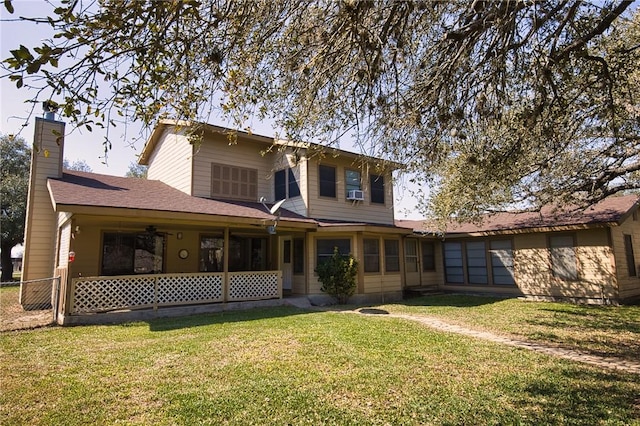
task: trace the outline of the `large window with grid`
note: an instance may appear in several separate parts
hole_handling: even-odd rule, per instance
[[[452,284],[475,285],[515,285],[514,272],[514,258],[511,240],[476,240],[474,241],[447,241],[443,243],[443,250],[446,282]],[[423,256],[425,251],[423,246]]]

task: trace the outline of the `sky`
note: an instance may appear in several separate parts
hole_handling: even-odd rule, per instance
[[[105,132],[94,127],[92,132],[82,129],[73,129],[69,124],[66,129],[64,158],[71,164],[77,161],[83,161],[90,166],[93,172],[124,177],[131,163],[136,163],[147,137],[150,132],[137,123],[132,123],[125,126],[119,126],[110,130],[109,138],[112,145],[105,158],[103,143]],[[11,56],[10,51],[17,48],[22,44],[29,48],[40,45],[42,40],[50,38],[52,34],[49,25],[29,22],[13,22],[18,16],[42,17],[52,10],[51,3],[43,0],[14,0],[14,14],[9,14],[0,3],[0,60]],[[0,133],[19,135],[30,145],[33,141],[33,130],[36,117],[44,117],[41,105],[35,105],[26,101],[36,94],[23,89],[17,89],[14,83],[5,77],[5,72],[0,69]],[[415,206],[417,201],[402,187],[408,184],[408,177],[396,182],[394,190],[395,197],[394,206],[396,219],[406,218],[419,219]],[[273,136],[275,131],[269,123],[252,122],[251,126],[254,133],[266,136]],[[347,144],[341,144],[341,149],[352,150]],[[210,124],[225,125],[222,121]]]

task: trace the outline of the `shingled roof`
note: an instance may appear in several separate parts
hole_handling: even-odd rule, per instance
[[[467,223],[450,222],[444,232],[449,236],[462,235],[471,235],[485,233],[533,232],[543,229],[552,229],[565,227],[615,225],[620,224],[637,206],[640,198],[636,195],[610,197],[592,206],[585,208],[571,208],[544,207],[538,212],[527,211],[494,213],[483,216],[478,223],[466,222]],[[422,220],[396,220],[396,226],[412,229],[415,233],[435,233],[439,230],[435,224]]]
[[[48,184],[51,197],[58,211],[72,210],[71,206],[84,206],[144,210],[169,212],[202,214],[229,217],[237,217],[261,220],[272,220],[273,216],[267,211],[261,203],[253,202],[208,199],[191,196],[157,180],[153,180],[119,177],[100,174],[66,170],[61,179],[49,179]],[[281,221],[302,222],[315,225],[315,221],[285,209],[281,209]]]

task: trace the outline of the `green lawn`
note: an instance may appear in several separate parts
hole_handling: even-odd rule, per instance
[[[613,356],[640,362],[640,306],[594,306],[559,303],[529,302],[516,299],[500,299],[484,297],[451,295],[407,299],[402,304],[377,306],[392,313],[432,316],[456,324],[500,334],[513,336],[520,339],[578,350],[601,356]]]
[[[0,333],[0,425],[147,424],[161,425],[234,424],[304,424],[403,425],[552,424],[617,425],[640,424],[640,377],[592,367],[535,353],[460,336],[437,332],[413,322],[388,317],[322,312],[307,312],[290,308],[275,308],[108,326],[52,328]]]

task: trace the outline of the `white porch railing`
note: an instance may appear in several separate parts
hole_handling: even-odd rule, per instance
[[[118,276],[83,277],[72,279],[69,295],[71,299],[69,305],[71,314],[96,313],[124,309],[154,308],[180,305],[213,303],[229,301],[247,301],[269,299],[282,297],[282,278],[281,271],[252,271],[227,273],[229,283],[225,282],[225,273],[194,273]]]

